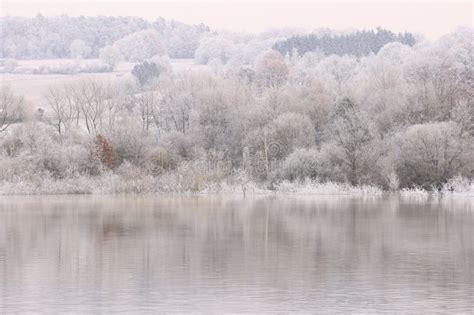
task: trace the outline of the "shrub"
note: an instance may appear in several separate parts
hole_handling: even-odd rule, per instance
[[[141,86],[143,86],[154,79],[157,79],[163,71],[163,68],[155,63],[146,61],[142,63],[135,65],[131,73],[136,77]]]
[[[103,135],[99,134],[100,135],[97,135],[95,140],[96,152],[101,162],[106,168],[111,169],[115,167],[116,165],[116,155],[114,149]]]
[[[318,176],[320,167],[319,160],[319,152],[314,149],[298,149],[289,155],[283,162],[281,166],[280,172],[281,178],[292,181],[296,179],[301,180],[305,178],[310,178],[314,179]]]
[[[440,189],[447,181],[458,173],[462,171],[463,167],[472,157],[472,150],[470,144],[460,139],[461,131],[458,125],[453,122],[434,122],[436,123],[418,124],[410,127],[400,135],[397,143],[399,150],[397,158],[397,172],[400,176],[401,186],[406,187],[412,185],[418,185],[426,189]]]

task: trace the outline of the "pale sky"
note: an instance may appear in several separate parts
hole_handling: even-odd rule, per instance
[[[298,0],[294,1],[286,0],[206,0],[147,0],[131,1],[101,0],[97,1],[85,0],[64,1],[20,0],[0,0],[1,6],[0,15],[23,16],[34,16],[39,13],[48,16],[66,14],[71,16],[86,15],[116,15],[138,16],[151,20],[161,17],[194,24],[203,22],[214,29],[223,29],[239,31],[260,32],[270,28],[281,27],[298,27],[310,29],[325,27],[340,30],[354,28],[373,28],[380,26],[396,32],[407,31],[424,34],[428,38],[434,39],[454,30],[459,26],[473,26],[473,5],[471,0],[355,0]]]

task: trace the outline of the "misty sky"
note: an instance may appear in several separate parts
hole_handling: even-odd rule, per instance
[[[36,0],[25,1],[17,0],[1,0],[1,15],[24,16],[33,16],[39,13],[47,16],[65,14],[72,16],[83,15],[127,15],[140,16],[150,20],[160,17],[177,20],[188,23],[205,23],[215,29],[226,29],[240,31],[258,32],[275,27],[300,27],[310,29],[325,27],[336,29],[363,28],[373,28],[380,26],[395,31],[409,31],[422,34],[433,39],[454,30],[459,26],[473,26],[473,6],[471,0],[411,0],[377,0],[315,0],[311,1],[269,0],[222,0],[218,1],[186,0],[153,0],[129,1],[103,0],[99,1],[81,0],[56,2]]]

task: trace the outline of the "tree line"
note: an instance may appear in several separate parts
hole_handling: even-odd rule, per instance
[[[326,56],[311,52],[287,59],[274,49],[259,54],[251,67],[223,65],[187,72],[178,72],[151,59],[135,67],[133,79],[112,83],[90,78],[71,83],[52,86],[44,97],[43,111],[29,114],[20,97],[3,87],[0,120],[1,179],[5,182],[19,180],[31,181],[40,174],[59,180],[81,176],[99,177],[106,173],[124,172],[123,167],[134,169],[126,174],[130,177],[151,176],[162,179],[173,174],[182,180],[193,180],[193,186],[236,178],[272,186],[282,181],[303,181],[307,179],[356,185],[374,185],[387,189],[421,187],[428,190],[439,189],[455,176],[473,179],[474,173],[474,65],[472,55],[472,29],[460,29],[432,43],[426,42],[411,47],[398,42],[386,44],[375,54],[360,58],[334,55]]]
[[[375,30],[365,30],[353,32],[346,34],[333,34],[329,33],[300,35],[295,35],[274,44],[273,48],[284,55],[296,52],[303,55],[307,52],[320,52],[326,55],[353,55],[358,57],[365,56],[371,53],[376,54],[385,44],[393,42],[398,42],[412,47],[416,42],[414,35],[408,32],[396,34],[388,30],[378,28]]]
[[[177,21],[160,18],[152,22],[137,17],[89,16],[70,17],[65,15],[54,17],[47,17],[40,14],[33,18],[4,16],[0,18],[0,35],[2,46],[0,58],[34,59],[74,58],[78,57],[87,58],[98,58],[101,50],[105,47],[113,45],[117,41],[134,33],[149,30],[155,31],[154,36],[159,39],[162,47],[170,57],[179,58],[193,58],[201,35],[210,32],[209,28],[205,24],[193,25],[188,25]],[[129,48],[135,47],[134,50],[141,50],[135,45]]]

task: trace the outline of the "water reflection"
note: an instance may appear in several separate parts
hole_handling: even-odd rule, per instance
[[[100,196],[57,196],[53,197],[8,197],[0,200],[0,313],[14,311],[63,312],[215,311],[378,311],[470,311],[474,306],[474,236],[473,199],[417,200],[386,196],[369,198],[341,197],[311,197],[271,196],[250,198],[209,196],[192,197],[134,196],[123,197]]]

